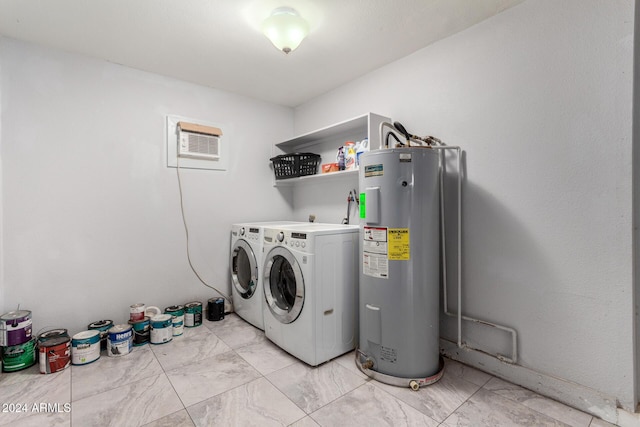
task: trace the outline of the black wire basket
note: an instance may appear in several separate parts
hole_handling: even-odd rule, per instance
[[[292,153],[290,154],[285,154],[273,157],[270,159],[272,162],[276,180],[285,179],[316,174],[321,157],[320,155],[312,153]]]

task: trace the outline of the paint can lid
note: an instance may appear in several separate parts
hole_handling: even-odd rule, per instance
[[[89,339],[100,335],[100,331],[96,329],[93,330],[89,330],[80,332],[72,336],[73,340],[80,340]]]
[[[112,320],[99,320],[88,325],[88,329],[100,329],[108,327],[110,327],[114,324]]]
[[[14,320],[19,319],[26,318],[31,316],[31,311],[27,310],[16,310],[18,311],[13,311],[6,313],[1,316],[0,317],[1,320]]]
[[[58,345],[70,342],[72,340],[67,336],[58,336],[56,337],[55,337],[43,340],[39,338],[39,342],[38,343],[40,348],[44,348],[58,346]]]
[[[161,310],[157,307],[154,306],[150,306],[146,308],[145,312],[145,316],[153,317],[161,313]]]
[[[195,301],[195,302],[186,303],[185,306],[185,308],[190,308],[202,306],[202,303],[200,302]]]
[[[172,319],[172,316],[169,314],[160,314],[156,315],[151,318],[151,322],[165,322]]]
[[[111,328],[109,329],[108,333],[120,333],[128,331],[132,329],[132,326],[129,324],[118,324],[120,325],[115,325]]]
[[[180,311],[184,309],[184,306],[180,305],[174,305],[165,308],[165,313],[170,312],[175,312]]]
[[[38,340],[39,342],[43,342],[60,337],[69,337],[67,329],[59,328],[61,329],[54,329],[43,332],[42,333],[38,335]]]

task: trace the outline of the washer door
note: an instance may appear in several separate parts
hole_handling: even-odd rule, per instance
[[[245,240],[240,239],[235,244],[231,254],[230,265],[233,286],[234,286],[242,298],[249,299],[254,295],[257,284],[258,272],[257,260],[251,247]]]
[[[263,281],[266,301],[269,308],[274,317],[282,323],[288,324],[296,320],[301,313],[304,303],[305,292],[304,281],[301,269],[295,257],[290,251],[283,247],[276,247],[270,251],[266,258]]]

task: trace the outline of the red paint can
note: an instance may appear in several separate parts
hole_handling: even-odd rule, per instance
[[[130,321],[139,321],[144,319],[145,315],[145,311],[146,307],[144,303],[137,303],[139,304],[134,304],[130,306]]]
[[[39,340],[39,357],[40,373],[45,374],[54,373],[62,370],[68,367],[71,362],[71,339],[67,336],[58,336],[60,337],[51,338],[44,340]]]

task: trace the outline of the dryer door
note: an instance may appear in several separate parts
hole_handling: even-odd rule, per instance
[[[258,273],[258,266],[256,258],[252,249],[248,242],[240,238],[235,244],[231,253],[230,266],[233,285],[241,296],[242,298],[247,299],[251,298],[254,294],[257,283]]]
[[[263,281],[265,297],[268,306],[273,316],[282,323],[286,324],[295,321],[300,314],[304,304],[305,291],[303,275],[300,266],[292,253],[287,249],[283,247],[275,247],[269,253],[265,259],[265,265]]]

